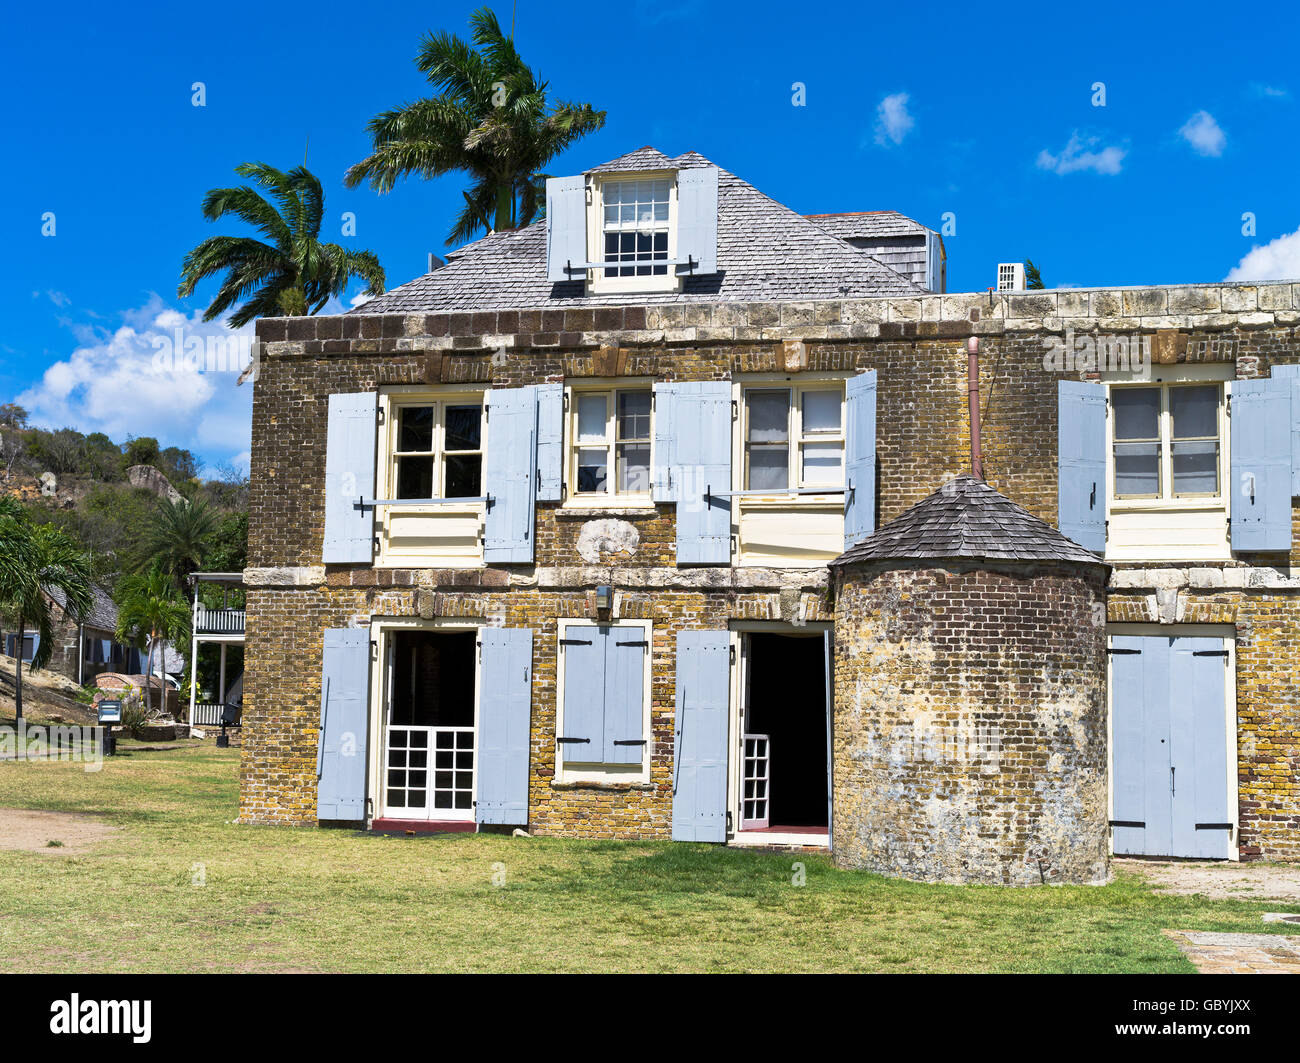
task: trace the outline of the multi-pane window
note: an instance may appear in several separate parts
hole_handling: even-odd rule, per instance
[[[651,392],[647,389],[598,392],[577,391],[573,396],[574,421],[572,437],[574,441],[574,490],[576,494],[591,496],[649,493],[650,488]]]
[[[427,404],[403,405],[396,408],[397,424],[393,457],[395,497],[400,499],[465,498],[482,496],[482,406],[478,401],[449,401]]]
[[[756,388],[748,390],[745,397],[745,489],[780,492],[795,489],[837,488],[843,486],[844,470],[843,397],[842,388]]]
[[[1117,499],[1158,499],[1218,497],[1221,489],[1221,427],[1222,387],[1218,383],[1140,386],[1111,388],[1112,425],[1115,495]]]
[[[602,186],[603,219],[602,224],[603,262],[617,264],[606,266],[604,277],[667,276],[667,265],[652,265],[656,261],[667,263],[669,243],[671,180],[665,177],[607,181]]]

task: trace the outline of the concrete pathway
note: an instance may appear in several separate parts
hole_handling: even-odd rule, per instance
[[[1230,933],[1164,930],[1201,973],[1214,974],[1300,974],[1300,937],[1264,934]]]

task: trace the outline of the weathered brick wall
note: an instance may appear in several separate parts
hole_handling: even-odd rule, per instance
[[[659,625],[733,619],[746,595],[764,599],[778,616],[793,616],[790,604],[817,594],[825,572],[742,575],[724,568],[676,569],[672,505],[639,514],[608,514],[636,530],[636,551],[615,549],[590,562],[578,554],[578,539],[593,514],[571,515],[552,504],[539,504],[536,564],[470,571],[372,571],[366,566],[320,566],[327,395],[391,384],[476,382],[499,386],[582,377],[725,379],[742,372],[878,371],[878,521],[887,522],[969,464],[965,340],[981,337],[980,381],[986,479],[1035,514],[1056,523],[1057,380],[1091,375],[1086,365],[1058,373],[1043,365],[1048,342],[1125,335],[1148,337],[1158,363],[1232,363],[1239,378],[1266,376],[1274,364],[1300,362],[1300,285],[1275,284],[941,296],[818,303],[672,306],[263,320],[257,326],[264,354],[254,403],[250,532],[250,601],[244,815],[307,822],[315,814],[313,773],[319,701],[320,630],[345,614],[367,619],[386,608],[383,587],[428,615],[481,615],[493,623],[514,623],[511,602],[587,601],[597,581],[656,603],[656,728],[672,725],[671,646],[660,650]],[[1300,713],[1294,632],[1300,623],[1300,582],[1286,574],[1273,593],[1244,596],[1270,605],[1275,648],[1267,659],[1242,653],[1238,666],[1238,724],[1243,750],[1242,855],[1297,856],[1297,753],[1288,742]],[[533,782],[539,830],[568,830],[581,808],[604,809],[596,824],[617,821],[621,832],[663,830],[662,767],[657,762],[650,790],[639,794],[586,791],[573,796]],[[1208,570],[1254,574],[1300,565],[1300,512],[1291,556],[1243,556]],[[543,639],[554,637],[555,612],[524,617]],[[542,771],[554,747],[535,735],[534,773]],[[555,708],[534,690],[534,727]],[[538,688],[544,676],[549,648],[538,650]]]
[[[1043,881],[1093,883],[1106,881],[1108,864],[1104,570],[1017,565],[999,571],[962,565],[915,567],[877,565],[847,567],[837,585],[833,749],[833,850],[837,864],[928,881],[1030,885]]]

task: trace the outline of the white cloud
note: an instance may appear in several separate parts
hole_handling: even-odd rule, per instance
[[[1226,142],[1226,136],[1214,117],[1206,111],[1202,110],[1193,114],[1178,132],[1199,155],[1215,157],[1222,155]]]
[[[1269,99],[1288,99],[1290,94],[1286,87],[1271,85],[1257,82],[1251,84],[1250,88],[1251,94],[1258,98]]]
[[[1089,170],[1105,175],[1114,175],[1120,173],[1126,150],[1116,146],[1107,146],[1095,151],[1099,138],[1083,136],[1076,130],[1071,136],[1066,146],[1060,153],[1055,155],[1044,149],[1040,151],[1036,161],[1037,168],[1060,175]]]
[[[881,146],[899,145],[915,125],[915,120],[908,111],[909,93],[901,92],[884,96],[877,108],[877,118],[875,126],[875,143]]]
[[[354,308],[363,305],[372,300],[374,296],[367,294],[364,289],[349,299],[349,305]]]
[[[1279,237],[1262,246],[1253,247],[1230,272],[1224,280],[1230,281],[1249,281],[1295,279],[1300,278],[1300,230]]]
[[[245,355],[253,336],[252,324],[234,332],[219,322],[203,323],[201,311],[188,315],[153,295],[143,306],[121,313],[122,324],[111,331],[96,325],[69,323],[78,346],[67,357],[49,366],[40,380],[14,400],[29,410],[33,423],[51,428],[70,426],[84,432],[103,432],[120,444],[129,436],[154,436],[165,446],[175,445],[193,450],[211,467],[245,457],[250,444],[252,387],[235,387],[239,369],[230,364]],[[203,351],[202,362],[227,371],[203,371],[183,357],[186,348]],[[171,358],[179,340],[181,357]]]

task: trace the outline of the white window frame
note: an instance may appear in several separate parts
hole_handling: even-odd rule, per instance
[[[605,190],[620,182],[639,180],[669,180],[669,205],[667,258],[669,262],[676,260],[678,241],[678,195],[677,172],[673,170],[638,171],[596,176],[588,185],[587,244],[589,262],[604,262],[604,202]],[[587,291],[593,294],[616,292],[652,292],[675,291],[680,288],[681,281],[674,266],[668,265],[665,276],[606,277],[604,268],[587,270]]]
[[[440,407],[435,422],[435,488],[440,490],[445,482],[445,451],[442,446],[445,424],[440,410],[448,405],[486,404],[486,387],[399,385],[380,389],[379,408],[382,419],[376,450],[376,498],[397,499],[397,439],[400,426],[400,409],[404,406],[434,405]],[[479,528],[475,549],[462,555],[442,555],[429,562],[437,567],[461,568],[482,566],[482,536],[487,504],[468,500],[420,506],[376,506],[375,532],[380,544],[374,567],[421,567],[424,562],[407,554],[390,559],[388,552],[390,515],[397,513],[477,519]],[[489,423],[485,413],[480,423],[480,451],[482,459],[481,498],[487,495],[486,457],[490,436]]]
[[[486,418],[484,412],[485,391],[458,391],[390,396],[384,424],[387,429],[387,445],[384,451],[387,479],[384,497],[397,499],[399,458],[406,456],[427,457],[433,462],[433,498],[445,498],[446,457],[464,454],[477,455],[480,460],[480,497],[486,489],[482,479],[486,452]],[[448,407],[478,405],[480,409],[480,443],[478,449],[449,451],[446,446],[446,425],[445,412]],[[435,411],[432,435],[432,451],[407,452],[398,450],[401,414],[404,408],[432,407]]]
[[[842,493],[845,486],[846,448],[846,377],[837,377],[795,382],[786,376],[770,382],[756,379],[741,381],[739,393],[739,447],[737,451],[739,475],[735,478],[737,490],[749,490],[748,431],[748,396],[751,391],[789,391],[790,397],[787,418],[788,453],[787,488],[764,491],[764,495],[776,498],[816,498],[816,495],[795,496],[796,491],[812,491],[824,487],[824,494]],[[806,483],[803,476],[802,452],[807,443],[839,442],[841,455],[841,478],[838,484]],[[840,401],[839,431],[835,434],[806,434],[803,427],[803,400],[806,393],[832,391],[838,388]]]
[[[1106,455],[1108,500],[1111,512],[1195,510],[1227,510],[1229,505],[1230,453],[1229,407],[1233,366],[1208,365],[1192,367],[1180,367],[1172,372],[1152,368],[1151,379],[1137,380],[1128,379],[1107,381],[1107,416]],[[1174,497],[1173,486],[1171,389],[1186,386],[1211,386],[1219,386],[1219,398],[1217,414],[1218,432],[1218,493]],[[1114,403],[1110,399],[1117,390],[1132,388],[1159,388],[1161,393],[1159,421],[1159,469],[1161,492],[1160,497],[1118,497],[1116,490]]]
[[[654,405],[653,382],[648,378],[630,378],[616,382],[608,379],[575,382],[565,385],[566,425],[565,471],[566,483],[565,508],[618,508],[647,509],[653,506],[651,487],[639,492],[622,492],[617,489],[617,396],[619,392],[643,392],[650,398],[650,423],[648,445],[650,453],[649,475],[652,480],[654,465]],[[602,444],[579,443],[578,410],[580,397],[602,393],[606,398],[606,432],[604,446],[607,452],[608,470],[605,492],[578,492],[578,470],[579,450],[599,448]]]
[[[558,740],[554,742],[555,780],[559,783],[595,783],[607,785],[644,786],[650,783],[650,768],[654,751],[654,737],[651,728],[653,632],[653,622],[649,620],[610,620],[607,625],[586,618],[557,619],[556,725],[555,738],[564,734],[565,692],[565,641],[573,629],[609,626],[622,630],[640,631],[647,645],[643,655],[644,672],[642,686],[642,726],[645,743],[640,767],[633,765],[598,765],[585,762],[574,762],[577,766],[572,768],[565,760],[563,746]]]

